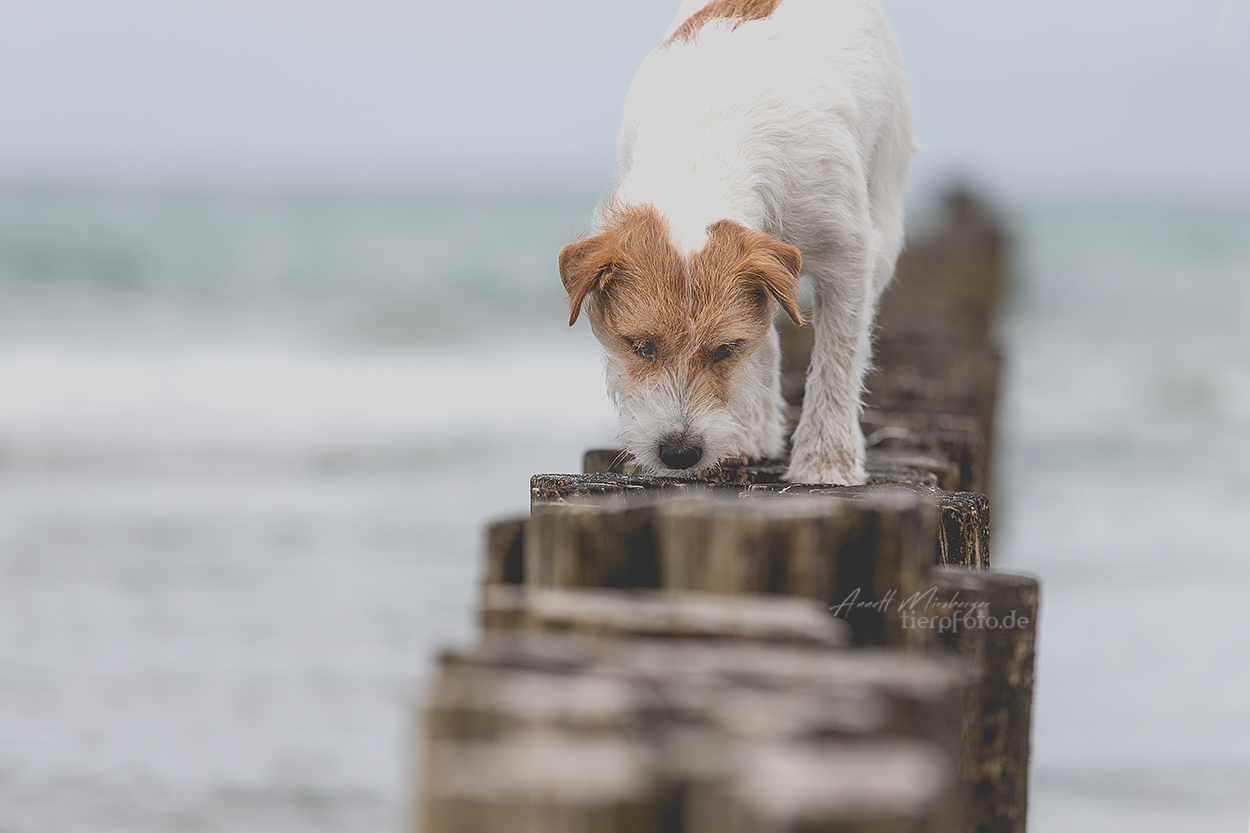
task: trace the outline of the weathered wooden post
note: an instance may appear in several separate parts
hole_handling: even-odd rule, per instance
[[[863,824],[845,829],[874,830],[900,819],[943,833],[958,831],[960,724],[970,678],[966,661],[953,657],[908,656],[884,650],[786,646],[734,639],[710,641],[583,638],[534,632],[497,635],[469,648],[444,653],[427,709],[427,773],[421,808],[426,831],[520,829],[496,826],[513,818],[524,824],[586,823],[585,831],[662,830],[765,829],[776,821]],[[811,774],[795,773],[806,786],[780,805],[760,798],[754,788],[772,761],[820,763]],[[853,801],[834,784],[819,792],[815,772],[836,773],[857,759],[860,771],[849,779],[873,794]],[[566,769],[572,765],[603,767],[593,775]],[[901,759],[926,762],[921,770],[898,765]]]
[[[426,762],[427,776],[421,810],[420,829],[426,833],[552,833],[556,831],[583,831],[597,833],[653,833],[661,829],[664,807],[646,746],[618,738],[602,739],[554,730],[507,735],[487,741],[441,741],[429,745]]]
[[[721,594],[777,593],[819,600],[853,625],[856,643],[904,645],[908,636],[881,612],[891,599],[917,591],[935,558],[939,512],[934,493],[922,489],[860,490],[815,497],[798,494],[779,499],[769,492],[750,492],[737,499],[712,497],[660,500],[627,494],[536,505],[523,533],[523,580],[527,585],[551,587],[653,587]],[[503,541],[516,534],[515,522],[495,528],[489,574],[507,574]]]
[[[936,643],[973,658],[976,678],[974,698],[976,706],[971,716],[975,750],[966,771],[974,798],[971,812],[972,830],[982,833],[1023,833],[1026,827],[1035,646],[1039,600],[1039,584],[1033,577],[993,572],[971,573],[960,569],[939,567],[931,572],[938,609],[952,621],[949,629],[934,628]]]
[[[820,742],[804,745],[762,744],[742,750],[741,759],[730,780],[703,786],[691,795],[688,831],[692,833],[876,833],[890,831],[955,831],[944,805],[951,778],[950,761],[939,749],[920,741],[878,740],[863,742]]]
[[[661,586],[661,575],[654,537],[654,523],[657,506],[655,500],[622,494],[573,502],[538,505],[533,508],[524,536],[525,581],[529,585],[551,587],[616,587],[653,588]]]
[[[710,594],[668,591],[620,590],[581,588],[575,590],[488,583],[483,587],[480,622],[486,633],[501,631],[563,633],[603,639],[646,638],[672,640],[732,640],[736,642],[835,647],[850,645],[850,626],[843,620],[830,616],[826,606],[812,600],[763,594],[733,597]]]
[[[846,500],[816,499],[802,494],[780,498],[766,492],[750,492],[740,501],[671,501],[662,506],[656,523],[665,586],[722,593],[769,592],[815,598],[828,604],[832,612],[852,623],[856,644],[907,645],[907,635],[882,614],[892,597],[916,591],[932,562],[937,510],[932,499],[922,492],[858,492]]]
[[[487,526],[485,543],[486,553],[483,579],[486,584],[520,584],[524,578],[524,540],[525,530],[528,523],[528,515],[495,521]]]

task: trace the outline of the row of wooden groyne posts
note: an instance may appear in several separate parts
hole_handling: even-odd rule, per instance
[[[586,452],[584,475],[535,475],[530,514],[489,526],[478,641],[443,652],[426,704],[414,826],[426,833],[831,833],[903,831],[1024,831],[1038,588],[1035,579],[991,570],[989,499],[994,405],[1000,369],[993,328],[1004,268],[1003,238],[993,218],[968,194],[952,194],[943,230],[908,248],[879,314],[879,336],[863,421],[869,444],[869,485],[842,488],[782,483],[782,464],[728,466],[702,479],[655,478],[634,473],[615,450]],[[784,331],[786,398],[801,402],[806,333]]]

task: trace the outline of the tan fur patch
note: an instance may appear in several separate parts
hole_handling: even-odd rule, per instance
[[[666,46],[677,40],[689,41],[710,20],[720,18],[736,20],[735,27],[744,21],[769,18],[779,4],[781,0],[713,0],[688,18],[676,29],[671,37],[662,44]]]
[[[571,324],[584,301],[595,334],[615,358],[626,388],[652,383],[666,374],[684,388],[692,404],[725,406],[732,392],[733,368],[759,347],[769,332],[775,299],[798,324],[802,321],[797,305],[801,259],[797,249],[730,220],[711,224],[704,248],[685,259],[670,241],[666,222],[653,206],[612,207],[603,233],[565,247],[560,254],[561,276],[569,295]],[[637,346],[644,341],[654,346],[654,357],[638,355]]]

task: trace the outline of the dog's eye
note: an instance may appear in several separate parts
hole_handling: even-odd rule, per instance
[[[737,345],[735,342],[721,345],[714,350],[711,357],[711,362],[714,364],[722,361],[732,355]]]
[[[634,352],[639,356],[649,361],[653,361],[656,357],[656,349],[653,341],[642,339],[637,339],[632,342],[631,347]]]

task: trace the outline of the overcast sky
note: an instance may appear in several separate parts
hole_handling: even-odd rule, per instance
[[[0,182],[78,181],[347,183],[500,182],[598,186],[610,182],[617,124],[626,86],[640,58],[652,47],[676,8],[676,0],[490,0],[437,3],[415,0],[0,0]],[[1008,194],[1083,192],[1250,196],[1250,4],[1244,0],[1146,0],[1047,2],[896,0],[886,3],[908,60],[922,152],[914,168],[918,184],[963,173]]]

